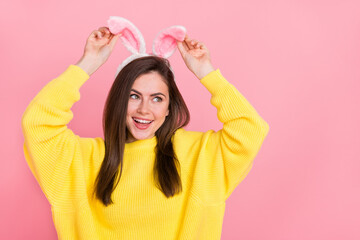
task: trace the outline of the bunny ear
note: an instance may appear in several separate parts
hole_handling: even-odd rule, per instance
[[[110,32],[114,34],[115,35],[122,33],[121,34],[120,38],[123,44],[131,53],[136,54],[140,53],[141,54],[146,52],[145,43],[144,39],[140,31],[139,30],[133,23],[126,19],[121,17],[115,16],[110,16],[107,22]]]
[[[186,33],[186,28],[183,26],[178,25],[174,25],[174,26],[169,27],[159,32],[157,36],[155,38],[153,44],[153,53],[158,56],[165,58],[169,57],[173,54],[176,49],[177,45],[177,41],[183,41],[185,37]]]

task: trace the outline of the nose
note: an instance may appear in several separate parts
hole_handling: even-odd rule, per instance
[[[141,101],[139,105],[138,104],[137,112],[144,115],[148,114],[150,112],[148,104],[146,101]]]

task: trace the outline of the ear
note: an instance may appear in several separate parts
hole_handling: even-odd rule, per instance
[[[123,44],[131,53],[136,54],[140,53],[141,54],[146,52],[145,43],[143,36],[139,30],[133,23],[126,19],[121,17],[115,16],[110,16],[107,22],[110,32],[116,35],[121,33],[121,36],[119,38]]]
[[[171,56],[175,51],[177,46],[177,42],[175,41],[183,41],[185,37],[186,33],[186,28],[183,26],[178,25],[174,25],[174,26],[169,27],[159,32],[157,36],[155,38],[153,44],[153,53],[158,56],[165,58],[167,58]]]

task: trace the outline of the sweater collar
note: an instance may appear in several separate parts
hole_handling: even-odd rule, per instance
[[[125,143],[125,151],[130,151],[134,149],[149,148],[155,148],[157,143],[157,139],[155,135],[154,137],[148,139],[138,140],[135,141],[130,143]]]

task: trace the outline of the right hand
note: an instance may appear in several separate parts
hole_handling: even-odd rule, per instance
[[[79,61],[76,65],[80,66],[82,68],[90,75],[97,70],[100,66],[106,62],[110,55],[118,39],[121,34],[115,35],[111,33],[107,27],[101,27],[97,30],[94,30],[90,35],[87,40],[82,58]]]

